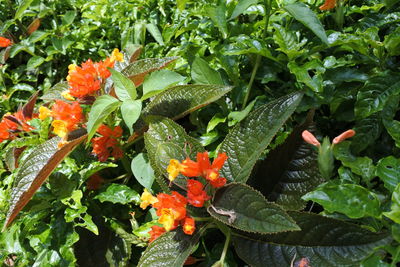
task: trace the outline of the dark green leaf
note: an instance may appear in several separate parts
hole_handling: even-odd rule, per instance
[[[395,223],[400,224],[400,184],[398,184],[393,192],[392,196],[392,200],[391,209],[389,212],[385,212],[382,214],[394,221]]]
[[[325,267],[348,266],[359,266],[360,261],[368,256],[376,247],[388,244],[391,240],[387,233],[373,233],[357,225],[351,224],[309,213],[289,212],[289,214],[303,230],[299,231],[260,236],[251,236],[251,238],[239,237],[233,237],[235,249],[239,256],[248,264],[255,267],[276,266],[290,266],[293,259],[308,258],[311,266]]]
[[[265,234],[270,233],[274,233],[286,231],[295,231],[300,229],[281,207],[273,203],[267,201],[261,193],[244,184],[232,183],[217,190],[210,205],[207,210],[213,217],[232,227],[245,231]]]
[[[43,57],[37,56],[33,56],[35,57],[31,57],[27,63],[27,69],[32,70],[36,68],[42,64],[45,60]]]
[[[376,175],[384,182],[384,186],[390,191],[393,192],[395,188],[400,182],[400,159],[390,156],[382,159],[378,162],[376,170]]]
[[[222,176],[231,181],[246,182],[256,162],[261,154],[268,146],[274,136],[294,111],[302,98],[302,94],[297,92],[283,97],[264,105],[253,111],[241,122],[232,129],[221,144],[219,151],[227,153],[228,159],[221,170]]]
[[[94,103],[93,104],[88,117],[87,127],[88,135],[88,140],[90,140],[93,136],[100,125],[108,116],[109,115],[121,105],[121,102],[119,101],[115,98],[111,96],[107,95],[103,95],[99,97],[98,97]]]
[[[137,204],[140,203],[140,195],[135,191],[129,187],[125,185],[112,183],[107,187],[105,191],[98,194],[95,198],[102,202],[110,202],[116,204],[116,203],[123,204],[133,203]]]
[[[316,15],[308,6],[301,2],[294,2],[296,3],[289,4],[284,6],[284,9],[292,16],[297,20],[303,24],[312,31],[314,32],[314,34],[320,38],[322,42],[323,42],[327,45],[329,45],[329,43],[324,29],[321,23]]]
[[[223,82],[221,77],[219,73],[210,67],[206,61],[199,57],[196,57],[191,67],[191,74],[192,78],[196,83],[201,84],[219,84],[223,85]]]

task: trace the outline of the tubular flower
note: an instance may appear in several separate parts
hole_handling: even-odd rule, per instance
[[[4,37],[1,37],[0,35],[0,47],[7,47],[11,45],[12,45],[12,41],[11,40]]]
[[[201,207],[203,206],[205,201],[209,200],[211,198],[207,194],[203,189],[203,184],[197,180],[189,179],[187,182],[187,193],[188,203],[196,207]]]
[[[175,229],[179,225],[179,221],[183,220],[186,216],[186,206],[187,202],[186,198],[174,190],[170,195],[163,193],[157,195],[158,202],[152,205],[156,209],[156,213],[159,217],[158,223],[163,224],[164,228],[168,231]]]
[[[67,134],[68,132],[67,123],[65,121],[59,120],[54,120],[51,125],[53,126],[53,129],[54,133],[60,137],[64,138]]]
[[[155,225],[156,226],[152,226],[151,231],[149,231],[150,237],[149,241],[150,243],[152,242],[156,239],[161,235],[167,231],[162,227]]]
[[[336,4],[336,0],[325,0],[325,3],[318,8],[321,10],[329,10],[335,8]]]
[[[70,104],[60,100],[56,100],[56,101],[51,110],[51,115],[54,119],[52,125],[54,128],[54,132],[61,137],[66,136],[67,132],[77,129],[78,124],[82,122],[84,118],[82,109],[77,101],[73,102]],[[42,109],[43,115],[42,113],[43,118],[48,111]]]
[[[150,205],[152,205],[158,202],[158,199],[155,197],[145,188],[143,193],[142,194],[140,199],[141,199],[140,207],[143,209],[145,209]]]
[[[332,143],[335,144],[337,144],[345,140],[346,139],[353,137],[355,135],[355,131],[351,129],[349,130],[348,130],[344,132],[338,136],[334,138]]]
[[[7,125],[4,121],[1,121],[0,124],[0,143],[4,141],[9,139],[10,136]]]
[[[36,116],[38,115],[36,115],[28,117],[24,116],[22,110],[19,110],[19,111],[13,114],[8,113],[4,116],[0,122],[0,143],[6,140],[13,139],[20,133],[22,132],[26,132],[30,131],[34,128],[27,123],[30,120]]]
[[[179,174],[180,173],[187,177],[195,177],[201,175],[198,163],[188,158],[184,159],[181,164],[177,159],[171,159],[169,164],[167,168],[167,172],[169,173],[169,180],[172,182]]]
[[[122,136],[122,129],[120,126],[116,126],[113,130],[106,125],[102,125],[98,128],[97,132],[103,136],[97,137],[91,140],[93,147],[92,153],[98,157],[99,161],[103,162],[107,160],[111,154],[115,159],[119,159],[123,156],[123,152],[119,144],[117,139]]]
[[[226,179],[219,176],[219,171],[228,157],[227,157],[226,153],[219,153],[217,157],[213,162],[214,163],[210,164],[209,155],[208,157],[208,152],[204,152],[202,153],[198,153],[197,156],[197,161],[199,165],[199,167],[201,171],[201,175],[207,179],[214,188],[222,187],[226,183]]]
[[[39,109],[39,119],[42,120],[46,119],[46,118],[51,116],[52,115],[52,111],[46,107],[42,106]]]
[[[306,130],[302,132],[302,137],[305,142],[309,144],[313,145],[317,147],[320,147],[321,145],[320,143],[312,133]]]
[[[193,218],[187,217],[184,220],[183,225],[183,229],[184,233],[188,235],[192,235],[194,233],[195,229],[195,222]]]

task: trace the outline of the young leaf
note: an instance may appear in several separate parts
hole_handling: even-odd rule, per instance
[[[259,267],[270,266],[290,266],[292,259],[308,258],[311,266],[325,267],[346,266],[359,266],[359,263],[371,253],[375,248],[389,243],[391,239],[387,233],[373,233],[359,226],[334,219],[323,217],[315,214],[295,212],[289,212],[289,214],[296,222],[302,230],[298,231],[259,236],[253,235],[249,238],[238,236],[233,238],[235,249],[238,254],[245,262],[251,266]]]
[[[142,84],[146,75],[151,72],[157,70],[161,69],[165,67],[170,63],[179,58],[177,57],[169,57],[160,59],[154,58],[152,58],[135,61],[125,68],[121,73],[128,77],[134,82],[135,86],[138,86]]]
[[[133,203],[138,204],[140,203],[140,195],[135,191],[126,185],[111,183],[104,192],[99,193],[95,198],[96,199],[97,199],[101,202],[110,202],[116,204],[116,203],[123,204]]]
[[[261,191],[269,200],[277,203],[286,209],[293,210],[300,210],[304,208],[306,203],[300,198],[306,193],[312,191],[315,187],[324,182],[324,180],[319,171],[317,159],[317,150],[312,146],[304,142],[300,134],[309,127],[309,123],[306,124],[296,127],[284,143],[268,153],[267,158],[256,165],[249,182],[252,186]]]
[[[147,76],[143,84],[143,95],[141,98],[142,101],[147,99],[159,93],[165,89],[169,87],[185,80],[185,77],[184,77],[177,73],[169,70],[161,70],[154,72]]]
[[[132,135],[133,132],[133,124],[137,121],[140,116],[142,107],[142,103],[141,100],[134,100],[128,99],[123,102],[121,106],[121,112],[123,119],[129,130]]]
[[[152,187],[153,182],[155,178],[154,171],[151,166],[148,157],[146,153],[139,153],[139,154],[135,156],[132,160],[131,165],[131,169],[137,181],[144,187],[148,189]]]
[[[221,170],[221,175],[231,181],[246,182],[255,164],[259,157],[268,145],[276,133],[295,110],[299,103],[302,97],[302,93],[296,92],[278,99],[262,106],[252,112],[240,123],[235,126],[228,134],[220,146],[219,151],[227,153],[228,158]]]
[[[244,184],[234,183],[230,183],[230,184],[217,190],[213,198],[211,206],[209,206],[207,210],[213,217],[228,225],[243,231],[266,234],[269,233],[276,233],[286,231],[295,231],[300,229],[285,211],[279,206],[274,203],[268,202],[261,193]]]
[[[94,102],[89,114],[88,119],[87,126],[88,136],[88,140],[90,140],[93,136],[100,125],[107,117],[109,115],[121,105],[121,102],[119,101],[115,98],[111,96],[107,95],[103,95],[99,97],[98,97],[95,102]]]
[[[182,266],[187,258],[192,252],[193,249],[197,243],[202,233],[202,229],[198,230],[192,235],[185,235],[179,227],[178,229],[163,234],[150,244],[144,252],[138,263],[138,267],[160,267],[171,266],[177,267]]]
[[[14,19],[17,20],[22,18],[23,16],[24,11],[29,8],[29,7],[33,1],[34,0],[21,0],[19,6],[16,12],[15,13]]]
[[[157,26],[158,25],[156,25],[152,23],[148,23],[147,25],[146,23],[146,27],[148,31],[153,37],[160,45],[164,45],[164,41],[163,40],[162,35],[159,30]]]
[[[294,2],[296,3],[289,4],[284,6],[284,9],[292,16],[297,20],[303,24],[312,31],[314,32],[314,34],[320,38],[322,42],[329,46],[329,42],[326,35],[325,31],[321,23],[316,15],[308,6],[303,3],[299,2]]]
[[[219,72],[211,68],[207,62],[201,58],[200,57],[196,57],[193,62],[191,68],[191,76],[194,81],[199,84],[219,84],[223,85],[224,84],[220,75]]]
[[[109,69],[112,75],[111,78],[114,83],[115,91],[116,94],[119,99],[119,100],[123,101],[128,100],[135,100],[137,97],[136,87],[132,81],[119,72],[113,69]]]
[[[355,184],[342,184],[338,185],[329,182],[320,186],[315,190],[306,194],[302,198],[308,201],[310,200],[318,203],[323,206],[326,211],[331,212],[337,212],[342,213],[349,217],[355,219],[370,216],[377,218],[379,218],[381,214],[380,207],[380,203],[377,195],[363,187]]]
[[[240,0],[238,4],[235,7],[229,20],[231,20],[235,18],[240,15],[248,9],[249,7],[258,3],[258,0]]]
[[[14,182],[11,195],[10,204],[3,230],[11,223],[22,209],[29,201],[33,195],[40,187],[46,179],[62,160],[78,145],[87,137],[83,135],[70,141],[59,149],[58,144],[62,139],[58,137],[55,137],[36,147],[26,158],[20,165],[20,169]]]

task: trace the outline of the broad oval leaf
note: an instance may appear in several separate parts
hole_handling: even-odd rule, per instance
[[[303,3],[299,2],[294,2],[296,3],[289,4],[284,6],[284,9],[292,16],[297,20],[303,24],[312,31],[314,32],[314,34],[320,38],[322,42],[329,46],[329,42],[322,24],[321,23],[316,15],[308,6]]]
[[[199,57],[196,57],[193,62],[191,68],[191,76],[194,81],[199,84],[222,84],[223,86],[223,82],[221,76],[218,71],[215,70],[210,67],[207,61]]]
[[[152,58],[135,61],[126,67],[121,73],[128,77],[134,82],[135,86],[138,86],[142,84],[146,75],[151,72],[157,70],[161,69],[165,67],[170,63],[179,58],[177,57],[167,57],[162,59]]]
[[[182,266],[187,258],[192,252],[200,237],[205,228],[205,226],[192,235],[188,235],[184,234],[180,228],[163,234],[150,244],[147,248],[142,255],[138,264],[138,267],[177,267]]]
[[[163,69],[165,70],[160,70],[152,73],[148,76],[146,78],[143,84],[143,95],[141,98],[142,101],[154,96],[169,87],[177,84],[184,81],[186,78],[175,72],[168,70]]]
[[[325,267],[348,266],[359,266],[360,261],[367,257],[375,248],[389,243],[391,239],[387,233],[373,233],[359,226],[334,219],[324,217],[311,213],[289,212],[289,214],[303,230],[294,232],[281,233],[270,235],[243,237],[245,236],[238,236],[233,238],[235,249],[239,256],[248,264],[255,267],[274,266],[290,266],[292,259],[308,258],[311,266]]]
[[[384,186],[390,191],[393,192],[396,187],[400,182],[400,159],[390,156],[382,159],[378,162],[376,170],[376,175],[384,182]]]
[[[68,142],[59,149],[58,145],[62,138],[58,137],[55,137],[36,147],[26,158],[20,165],[20,167],[13,185],[10,202],[10,206],[7,215],[3,230],[11,223],[22,209],[29,201],[33,195],[40,187],[46,179],[63,159],[78,145],[86,138],[86,133],[77,138]]]
[[[215,218],[232,227],[245,231],[265,234],[270,233],[277,233],[285,231],[296,231],[300,229],[293,220],[281,207],[274,203],[268,202],[261,193],[247,185],[238,183],[233,183],[221,188],[215,193],[211,206],[208,207],[208,212]]]
[[[95,102],[94,102],[89,114],[88,119],[87,126],[88,136],[88,140],[90,140],[93,136],[100,125],[107,117],[109,115],[121,105],[121,102],[119,101],[115,98],[111,96],[107,95],[103,95],[99,97],[98,97]]]
[[[255,110],[249,113],[249,115],[232,129],[221,144],[219,151],[227,153],[228,158],[221,170],[222,176],[231,181],[246,182],[258,158],[269,144],[274,136],[294,111],[300,102],[303,94],[296,92],[278,99],[262,106]]]
[[[101,202],[110,202],[116,204],[116,203],[123,204],[133,203],[138,204],[140,203],[140,195],[135,191],[129,187],[125,185],[112,183],[113,184],[109,185],[105,191],[98,194],[95,198],[96,199],[97,199]]]
[[[129,130],[132,135],[133,131],[133,124],[137,121],[140,116],[140,115],[142,108],[142,104],[141,100],[132,100],[128,99],[123,102],[121,106],[121,112],[123,119]]]
[[[258,3],[258,0],[240,0],[236,6],[235,7],[229,20],[231,20],[237,17],[247,10],[249,7]]]
[[[123,101],[128,100],[134,100],[138,97],[137,96],[136,88],[133,82],[128,78],[119,72],[113,69],[109,69],[112,75],[111,78],[114,83],[115,91],[116,94],[119,99],[119,100]]]
[[[147,153],[139,153],[139,154],[135,156],[132,160],[131,165],[131,169],[137,181],[144,187],[148,189],[152,187],[153,182],[155,178],[154,171],[150,164]]]

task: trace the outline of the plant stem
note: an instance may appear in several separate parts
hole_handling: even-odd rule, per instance
[[[244,98],[242,106],[242,110],[246,107],[253,83],[261,61],[261,56],[259,53],[256,58],[256,61],[252,71],[251,77],[249,83],[247,87],[245,98]],[[265,14],[265,18],[264,16],[265,24],[262,38],[263,42],[267,36],[268,30],[269,21],[271,13],[271,4],[272,6],[271,0],[264,0]]]
[[[219,261],[222,265],[225,259],[226,255],[230,242],[231,235],[231,231],[228,231],[226,237],[226,238],[225,242],[224,247]]]

